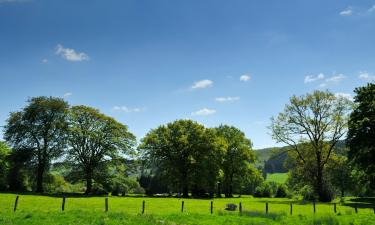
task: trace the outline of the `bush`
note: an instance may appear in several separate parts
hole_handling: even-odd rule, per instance
[[[301,195],[304,200],[313,201],[314,199],[314,201],[318,199],[312,187],[308,185],[303,186],[299,191],[300,196]]]
[[[288,192],[287,187],[285,184],[280,184],[277,189],[275,197],[278,198],[284,198],[288,196]]]
[[[65,180],[62,176],[55,174],[46,174],[44,178],[44,182],[43,187],[44,185],[44,190],[49,193],[61,193],[72,192],[71,188],[71,184],[66,181]]]
[[[264,182],[263,184],[257,187],[256,187],[254,195],[254,197],[272,197],[273,194],[272,187],[268,182]]]

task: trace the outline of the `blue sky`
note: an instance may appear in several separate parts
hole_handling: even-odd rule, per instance
[[[280,112],[293,94],[300,95],[318,89],[326,89],[350,97],[353,93],[353,89],[375,79],[375,0],[350,1],[302,0],[289,1],[241,0],[226,1],[214,0],[191,0],[187,1],[171,0],[94,0],[90,1],[74,0],[0,0],[0,126],[4,125],[9,112],[21,109],[29,97],[42,95],[63,97],[72,105],[82,104],[94,107],[124,123],[139,139],[153,127],[181,118],[191,118],[211,127],[222,123],[237,126],[252,140],[255,148],[271,147],[277,144],[271,139],[267,127],[271,117]]]

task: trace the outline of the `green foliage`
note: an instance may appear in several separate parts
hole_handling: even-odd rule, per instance
[[[152,130],[143,138],[139,147],[142,153],[144,160],[147,161],[150,168],[157,168],[153,173],[158,173],[157,176],[161,177],[169,187],[174,188],[178,192],[182,192],[184,197],[188,197],[189,190],[198,194],[204,190],[213,194],[217,180],[219,176],[220,168],[227,144],[225,140],[216,135],[215,130],[206,128],[196,122],[189,120],[178,120],[168,124],[160,126]]]
[[[7,177],[9,170],[9,163],[8,159],[11,151],[9,147],[6,144],[6,143],[0,141],[0,191],[3,191],[8,189],[9,188],[8,186]]]
[[[355,89],[356,96],[354,97],[356,106],[354,110],[350,115],[348,136],[347,141],[350,148],[349,157],[354,164],[360,169],[365,171],[368,177],[367,181],[368,179],[373,190],[375,190],[375,118],[375,84],[370,82],[367,86],[358,88]]]
[[[84,106],[75,106],[70,109],[68,119],[68,124],[69,128],[68,133],[68,141],[69,145],[68,158],[73,165],[77,168],[77,173],[82,179],[86,180],[86,193],[91,195],[92,189],[92,180],[94,179],[98,180],[104,177],[107,170],[108,162],[116,159],[120,157],[120,154],[126,154],[131,156],[134,152],[132,148],[135,143],[135,136],[129,132],[126,126],[90,107]],[[117,189],[122,191],[123,186],[121,188],[118,183],[115,185]],[[97,189],[101,192],[101,187]]]
[[[284,198],[288,196],[289,195],[287,186],[284,184],[279,184],[277,188],[277,190],[275,196],[277,198]]]
[[[236,180],[238,186],[245,182],[246,177],[245,174],[249,174],[251,177],[250,171],[253,171],[249,167],[250,162],[255,162],[255,155],[252,149],[252,144],[250,140],[246,138],[244,133],[237,128],[232,126],[222,125],[215,129],[218,135],[222,137],[227,143],[227,147],[224,155],[222,165],[223,175],[223,186],[225,193],[225,197],[232,197],[233,193],[234,186]]]
[[[317,196],[314,190],[311,186],[307,185],[303,186],[298,192],[298,193],[301,197],[302,196],[303,199],[309,201],[313,201],[317,200],[318,197]]]
[[[295,173],[303,182],[311,184],[314,188],[315,192],[319,195],[319,200],[324,201],[330,201],[332,197],[329,186],[326,182],[326,166],[332,155],[334,148],[341,138],[345,135],[346,131],[349,111],[351,110],[351,105],[350,101],[342,97],[337,97],[331,92],[314,91],[313,93],[300,97],[294,96],[290,98],[290,103],[286,105],[284,111],[279,114],[277,118],[272,118],[271,130],[273,138],[277,141],[287,144],[291,150],[289,155],[293,159],[292,163],[295,169]]]
[[[50,193],[66,193],[71,192],[73,191],[70,183],[69,183],[61,176],[57,174],[45,174],[44,181],[44,188],[45,192]]]
[[[66,140],[66,130],[67,126],[66,121],[66,113],[68,109],[68,105],[63,99],[51,97],[36,97],[28,100],[28,105],[20,111],[11,113],[6,123],[4,137],[8,144],[12,147],[13,151],[27,151],[32,152],[31,157],[27,162],[30,166],[35,166],[37,168],[36,179],[38,192],[43,192],[43,181],[44,173],[48,171],[51,160],[55,159],[61,156],[65,148]]]
[[[268,182],[264,182],[263,184],[257,187],[256,187],[254,195],[254,197],[260,197],[269,198],[273,196],[274,192],[273,184],[272,184]]]

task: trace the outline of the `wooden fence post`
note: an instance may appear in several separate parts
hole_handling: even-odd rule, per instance
[[[213,213],[213,201],[211,201],[211,206],[210,209],[212,215]]]
[[[337,207],[335,202],[334,205],[334,213],[337,213]]]
[[[239,205],[239,213],[242,214],[242,202],[240,202]]]
[[[184,212],[184,201],[182,201],[181,208],[181,212]]]
[[[356,203],[355,206],[355,213],[358,213],[358,207]]]
[[[313,205],[313,209],[315,215],[316,212],[316,204],[314,200]]]
[[[266,202],[266,214],[268,214],[268,202]]]
[[[291,202],[290,204],[290,215],[294,214],[293,213],[293,206]]]
[[[145,210],[145,200],[143,200],[142,205],[142,214],[144,214]]]
[[[108,197],[106,197],[105,200],[105,212],[108,212]]]
[[[16,212],[18,204],[19,197],[17,194],[15,201],[14,208],[14,212]]]
[[[65,203],[66,199],[64,195],[63,197],[62,202],[62,211],[66,210],[65,209]]]

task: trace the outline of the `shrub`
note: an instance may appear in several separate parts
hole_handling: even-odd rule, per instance
[[[288,192],[287,187],[285,184],[280,184],[277,189],[275,197],[278,198],[283,198],[288,196]]]
[[[317,198],[317,197],[312,187],[308,185],[303,186],[299,191],[300,196],[301,195],[304,200],[313,201],[311,200],[316,200]]]
[[[272,197],[273,193],[272,187],[268,182],[264,182],[263,184],[257,187],[256,188],[254,193],[254,197]]]

